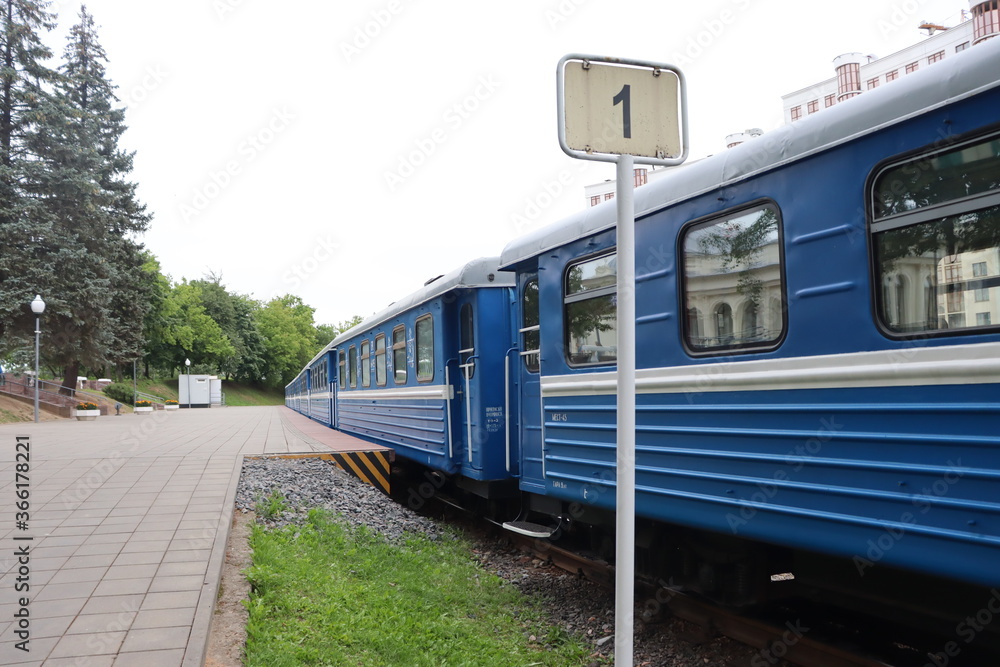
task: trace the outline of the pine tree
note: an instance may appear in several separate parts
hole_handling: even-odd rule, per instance
[[[55,16],[48,11],[48,0],[0,0],[0,141],[0,351],[15,349],[26,344],[34,329],[34,317],[27,305],[37,293],[49,294],[45,258],[52,250],[53,234],[46,222],[35,219],[39,202],[27,194],[23,187],[24,181],[37,177],[44,167],[29,145],[31,135],[46,132],[50,123],[56,119],[52,113],[51,87],[59,75],[45,63],[53,53],[40,41],[39,32],[51,30],[55,24]]]

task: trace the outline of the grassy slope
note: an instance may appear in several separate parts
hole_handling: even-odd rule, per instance
[[[231,406],[284,405],[284,393],[280,390],[264,388],[223,380],[222,385],[222,390],[226,398],[226,405]],[[138,391],[169,399],[178,400],[178,379],[152,379],[138,378]],[[131,380],[124,380],[122,384],[131,386]]]

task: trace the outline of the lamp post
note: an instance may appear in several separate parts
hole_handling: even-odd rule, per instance
[[[37,295],[30,305],[32,312],[36,314],[35,347],[34,400],[34,422],[39,423],[39,353],[40,331],[40,315],[45,311],[45,303],[39,295]]]
[[[191,362],[189,358],[185,358],[185,364],[187,371],[187,380],[188,402],[188,408],[191,409],[191,403],[190,380],[190,370]]]

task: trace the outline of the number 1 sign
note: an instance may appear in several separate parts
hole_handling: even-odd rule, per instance
[[[617,161],[618,155],[633,155],[636,162],[648,164],[677,165],[684,161],[687,151],[687,128],[684,122],[684,79],[682,73],[672,66],[638,61],[571,54],[560,60],[557,75],[560,145],[567,154],[579,158],[604,161]]]

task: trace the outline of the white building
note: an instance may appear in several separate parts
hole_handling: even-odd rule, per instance
[[[886,85],[897,79],[948,57],[952,57],[968,48],[1000,34],[1000,8],[997,0],[970,1],[969,18],[950,28],[928,23],[918,26],[930,33],[926,39],[891,55],[881,58],[856,52],[840,55],[833,61],[835,76],[782,97],[785,123],[789,123],[882,85]]]

